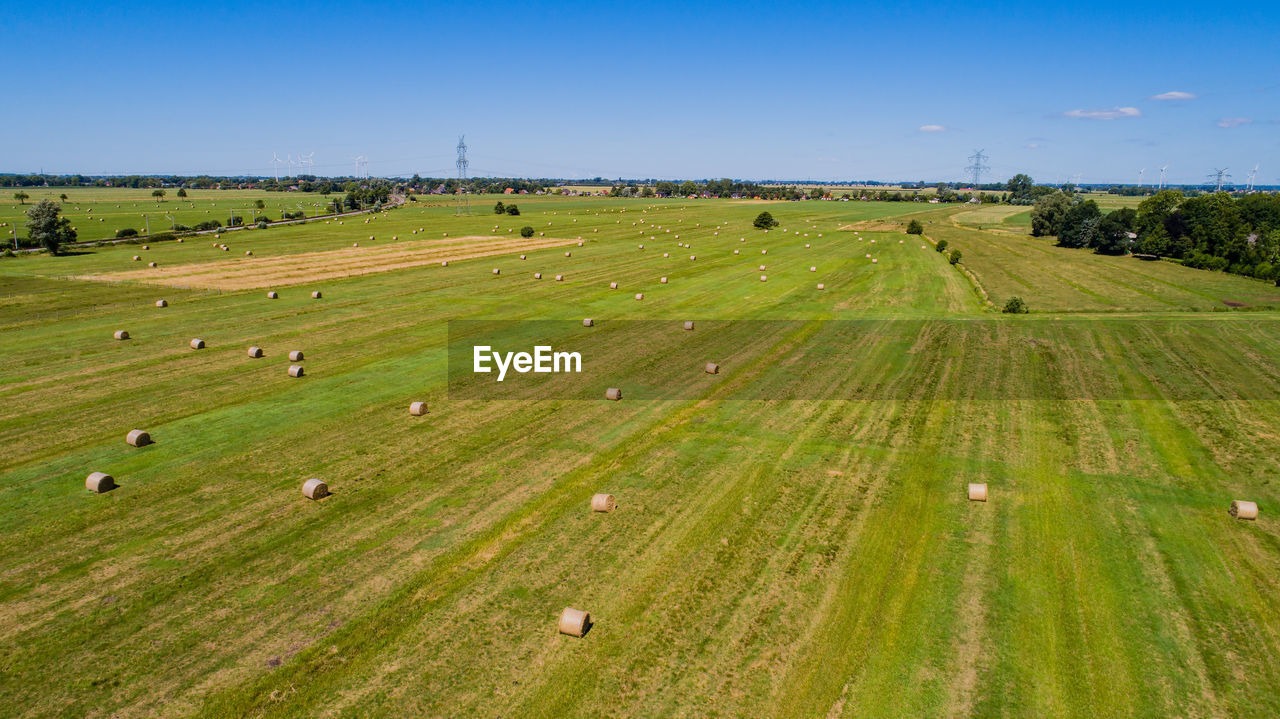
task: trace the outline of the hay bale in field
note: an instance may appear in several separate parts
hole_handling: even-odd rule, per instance
[[[669,253],[663,253],[663,257],[665,258],[669,258]]]
[[[358,242],[354,242],[352,246],[356,248],[360,247]]]
[[[1258,509],[1256,503],[1250,501],[1236,500],[1231,503],[1229,510],[1230,515],[1238,519],[1247,520],[1256,520],[1258,513]]]
[[[606,392],[606,399],[613,401],[620,401],[622,398],[622,394],[620,388],[609,388]]]
[[[141,261],[141,257],[137,255],[134,255],[132,259],[134,260],[132,261]]]
[[[705,366],[704,371],[709,374],[718,374],[719,370],[719,365],[715,363],[711,362],[707,362]]]
[[[581,247],[585,245],[584,244],[582,241],[579,241],[577,246]]]
[[[87,476],[85,483],[86,489],[95,493],[104,493],[115,488],[116,485],[112,476],[102,472],[93,472]]]
[[[610,282],[610,289],[617,289],[618,287],[618,283],[616,282]]]
[[[695,261],[696,259],[696,255],[691,255],[690,258],[691,261]]]
[[[148,267],[153,268],[157,267],[157,263],[153,261],[148,263]]]
[[[968,486],[968,499],[971,501],[986,502],[988,497],[988,488],[986,483],[970,483]]]
[[[140,447],[148,445],[152,443],[149,433],[146,431],[138,429],[133,429],[127,434],[126,441],[129,445],[136,447]]]
[[[638,249],[644,249],[644,245],[643,244],[639,244],[638,247]]]
[[[305,497],[309,499],[316,500],[326,497],[329,493],[327,483],[322,480],[316,478],[312,478],[305,481],[302,488],[302,492]]]
[[[288,374],[290,377],[299,378],[304,376],[304,367],[300,365],[291,365],[288,370]]]
[[[416,401],[411,403],[410,408],[410,414],[413,416],[422,416],[428,413],[426,402]]]
[[[526,255],[522,254],[519,257],[520,260],[525,260],[527,259]]]
[[[764,265],[760,265],[759,267],[759,271],[766,271],[766,266]]]
[[[660,279],[660,283],[663,284],[667,284],[669,280],[665,277],[661,277]]]
[[[259,347],[255,346],[250,346],[247,351],[249,357],[254,358],[260,358],[264,356],[263,350]]]
[[[143,245],[142,248],[145,251],[150,250],[149,245]]]
[[[268,299],[278,299],[278,293],[275,291],[269,291],[267,294]]]
[[[819,290],[823,290],[825,289],[825,285],[823,283],[819,283],[817,286],[818,291]]]
[[[179,238],[175,241],[180,244],[184,242],[183,238]]]
[[[119,330],[114,332],[114,339],[119,340],[126,340],[130,339],[129,331],[123,330]]]
[[[565,275],[561,274],[557,274],[555,277],[555,281],[563,281]]]
[[[566,251],[565,253],[565,257],[571,257],[571,253],[570,251]]]
[[[221,249],[225,252],[225,251],[229,251],[229,247],[225,245],[222,245]]]
[[[581,638],[591,629],[592,624],[589,613],[568,607],[566,607],[561,614],[557,625],[559,633]]]
[[[495,267],[492,271],[493,276],[494,275],[500,275],[500,269]]]
[[[156,301],[155,306],[158,307],[163,308],[168,306],[167,300],[161,299]]]
[[[736,249],[733,252],[734,255],[739,255],[740,253],[740,251]]]
[[[448,261],[442,261],[441,264],[442,267],[447,267],[448,265]]]
[[[872,261],[873,265],[874,264],[878,263],[878,258],[873,258]]]
[[[763,255],[767,254],[767,249],[762,249],[761,252],[762,256]]]
[[[539,272],[535,272],[533,276],[535,280],[536,279],[541,279],[543,274]]]
[[[643,293],[638,293],[634,296],[637,301],[645,299]]]
[[[313,291],[311,294],[311,298],[314,299],[321,299],[322,297],[322,292],[317,290],[318,291]]]
[[[189,342],[191,349],[201,349],[205,348],[205,340],[198,338],[194,338]]]
[[[808,243],[806,243],[805,246],[806,249],[808,249],[812,246]]]
[[[291,362],[298,362],[304,360],[304,354],[302,350],[289,351],[288,357]]]
[[[614,495],[602,493],[596,493],[591,500],[591,507],[592,511],[606,513],[611,512],[617,507]]]
[[[816,266],[811,266],[809,269],[810,272],[816,272]]]
[[[695,325],[694,326],[694,321],[685,321],[683,326],[685,330],[693,330]]]
[[[762,274],[759,279],[763,282],[767,281],[767,276]]]
[[[583,327],[593,327],[594,323],[593,319],[589,318],[583,319]]]
[[[253,254],[254,254],[252,250],[246,250],[244,254],[246,255],[244,256],[253,256]]]

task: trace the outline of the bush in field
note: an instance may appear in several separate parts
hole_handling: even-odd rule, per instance
[[[257,223],[256,227],[261,230],[267,229],[269,225],[266,219],[262,219]]]
[[[949,256],[949,260],[950,264],[954,265],[960,263],[962,258],[962,254],[960,250],[957,249],[952,251]]]
[[[520,215],[520,211],[517,205],[511,204],[506,206],[506,211],[505,209],[507,215],[516,216]]]
[[[527,225],[521,228],[520,233],[522,237],[527,238],[532,237],[534,233],[534,228]]]
[[[503,202],[499,201],[495,205],[493,211],[495,215],[501,215],[506,213],[506,208]]]
[[[1003,313],[1018,314],[1024,314],[1030,311],[1023,299],[1017,296],[1013,296],[1007,300],[1002,311]]]
[[[211,219],[199,223],[194,226],[194,229],[198,231],[215,230],[221,228],[221,222],[215,219]]]
[[[122,228],[117,230],[115,234],[115,238],[122,238],[133,237],[138,235],[138,231],[133,228]]]
[[[939,241],[935,247],[935,250],[940,253],[945,252],[948,246],[948,241],[944,239]]]
[[[779,224],[768,211],[764,211],[758,214],[753,222],[753,226],[759,229],[769,229],[778,226]]]
[[[913,235],[923,235],[923,225],[916,219],[912,219],[907,226],[906,233]]]
[[[67,218],[60,216],[61,206],[49,200],[41,200],[38,204],[27,211],[27,223],[28,237],[54,255],[59,253],[61,245],[75,241],[78,235]]]

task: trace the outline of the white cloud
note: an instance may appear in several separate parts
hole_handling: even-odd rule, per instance
[[[1159,94],[1153,96],[1147,99],[1159,101],[1176,101],[1197,99],[1196,95],[1191,93],[1180,91],[1171,91]]]
[[[1131,107],[1115,107],[1110,109],[1097,109],[1089,110],[1079,109],[1065,112],[1063,116],[1074,118],[1079,118],[1103,120],[1111,120],[1123,118],[1138,117],[1142,115],[1137,108]]]
[[[1250,124],[1254,121],[1250,118],[1238,117],[1232,118],[1223,118],[1216,124],[1222,128],[1232,128]]]
[[[946,130],[945,126],[934,124],[927,124],[919,127],[919,132],[927,132],[931,133],[942,132]]]

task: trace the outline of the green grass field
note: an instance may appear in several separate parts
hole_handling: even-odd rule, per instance
[[[205,239],[92,249],[72,256],[0,258],[0,644],[0,698],[9,716],[309,716],[1247,717],[1280,715],[1280,476],[1274,441],[1280,434],[1280,289],[1239,277],[1058,248],[1008,227],[1013,213],[895,203],[682,201],[519,197],[522,217],[491,216],[487,197],[469,218],[423,202],[372,217],[224,234],[226,253]],[[607,330],[612,320],[670,321],[670,343],[587,342],[628,394],[623,401],[458,399],[447,391],[448,320],[565,320],[582,333],[585,316]],[[644,399],[627,380],[684,361],[700,380],[687,399]],[[566,605],[590,611],[595,627],[582,639],[556,634],[556,618]],[[712,320],[779,320],[736,335],[715,336]],[[108,471],[121,486],[102,496],[85,491],[86,474]],[[988,306],[1019,293],[1033,314],[1002,317]],[[1259,520],[1239,522],[1226,513],[1232,499],[1257,501]],[[307,477],[326,479],[334,495],[311,502],[299,490]],[[588,511],[593,492],[613,492],[619,509],[606,515]],[[740,400],[733,397],[796,386],[799,398]],[[137,449],[124,443],[129,429],[147,428],[157,444]],[[306,377],[287,377],[289,350],[304,350]],[[965,253],[960,268],[932,249],[941,238]],[[904,212],[925,222],[925,239],[901,234]],[[750,223],[765,208],[782,223],[766,235]],[[989,502],[967,502],[966,483],[989,483]],[[408,415],[413,400],[429,403],[428,416]],[[526,223],[544,234],[519,244]],[[722,374],[699,374],[714,359]]]

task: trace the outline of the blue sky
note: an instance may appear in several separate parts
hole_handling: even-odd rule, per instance
[[[271,156],[313,152],[317,174],[351,174],[354,155],[367,155],[372,175],[452,174],[457,135],[467,133],[473,175],[958,180],[973,149],[985,149],[996,177],[1026,172],[1043,181],[1136,182],[1141,167],[1152,182],[1166,164],[1170,182],[1199,182],[1213,167],[1228,167],[1238,183],[1259,163],[1258,183],[1280,183],[1280,12],[1275,3],[965,3],[606,3],[533,5],[254,3],[231,0],[217,4],[74,2],[17,5],[6,0],[0,16],[0,40],[9,70],[0,116],[0,172],[271,174]]]

